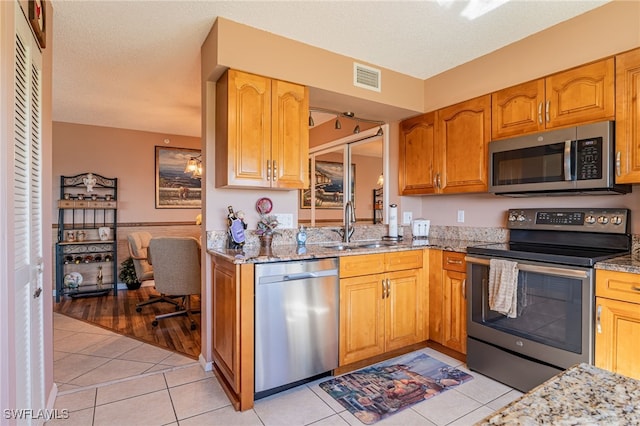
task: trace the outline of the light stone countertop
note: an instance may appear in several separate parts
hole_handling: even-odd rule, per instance
[[[595,269],[599,269],[612,271],[625,272],[631,273],[640,274],[640,255],[636,254],[627,255],[599,262],[595,264]]]
[[[356,245],[371,243],[376,241],[354,241],[346,246],[354,247],[347,250],[339,250],[334,247],[342,245],[342,243],[334,241],[310,244],[300,246],[289,244],[272,246],[270,252],[261,251],[260,246],[246,246],[241,250],[233,250],[221,248],[211,248],[207,250],[210,254],[221,256],[236,263],[261,263],[334,257],[411,250],[416,249],[431,248],[461,252],[465,252],[468,246],[483,244],[487,242],[448,239],[431,238],[427,239],[402,241],[392,245],[386,245],[376,248],[360,248]]]
[[[560,373],[495,413],[475,424],[478,425],[623,425],[640,424],[640,381],[607,371],[588,364],[582,363]]]

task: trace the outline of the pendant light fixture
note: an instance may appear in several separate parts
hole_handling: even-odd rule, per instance
[[[309,108],[309,127],[314,127],[315,125],[312,115],[313,112],[319,112],[327,114],[332,114],[336,116],[334,124],[334,129],[339,130],[343,127],[340,118],[350,119],[356,121],[356,125],[353,130],[353,134],[357,134],[361,132],[360,123],[371,123],[380,126],[375,136],[383,136],[384,133],[382,127],[386,123],[383,121],[364,118],[356,116],[354,112],[349,111],[343,112],[322,108],[314,107]]]

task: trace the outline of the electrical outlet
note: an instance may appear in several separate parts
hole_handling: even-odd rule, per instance
[[[412,220],[412,212],[408,211],[410,212],[403,212],[403,225],[410,225]]]
[[[464,223],[465,219],[465,214],[464,210],[458,210],[457,213],[457,222],[460,223]]]
[[[276,217],[278,221],[278,228],[282,229],[289,228],[293,228],[293,214],[278,213],[273,215],[277,216]]]

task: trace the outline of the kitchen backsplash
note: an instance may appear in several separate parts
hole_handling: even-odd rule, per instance
[[[486,242],[504,242],[508,240],[508,230],[503,228],[440,226],[435,225],[430,227],[429,238]],[[341,227],[309,227],[307,231],[307,244],[334,242],[342,241],[338,231]],[[356,224],[354,233],[351,239],[353,241],[380,240],[387,234],[387,225],[362,225]],[[207,231],[207,248],[212,249],[226,247],[227,231],[222,231]],[[273,238],[273,245],[296,244],[296,237],[297,229],[281,229]],[[255,231],[249,230],[246,234],[246,244],[251,246],[260,244]],[[398,233],[406,240],[412,238],[411,226],[399,226]]]

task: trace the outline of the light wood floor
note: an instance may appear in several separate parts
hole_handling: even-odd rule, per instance
[[[54,305],[54,311],[78,319],[83,320],[133,338],[184,354],[190,357],[197,359],[201,349],[200,326],[200,314],[193,315],[198,326],[193,332],[190,328],[190,323],[186,316],[178,316],[159,320],[159,325],[154,328],[151,324],[157,314],[169,313],[175,310],[174,306],[167,303],[156,303],[144,306],[140,313],[136,312],[136,304],[158,294],[152,287],[143,287],[137,290],[119,290],[116,297],[111,293],[106,296],[97,297],[77,298],[64,297],[61,302]],[[192,308],[200,308],[200,296],[192,296]]]

